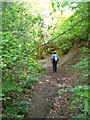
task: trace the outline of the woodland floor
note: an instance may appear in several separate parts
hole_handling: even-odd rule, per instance
[[[75,71],[76,70],[72,69],[73,64],[74,65],[78,62],[80,58],[79,49],[78,50],[66,56],[63,56],[58,63],[57,70],[56,74],[55,72],[54,74],[52,70],[52,65],[49,57],[46,58],[46,59],[44,64],[43,60],[39,60],[38,62],[42,65],[48,68],[47,69],[45,76],[42,78],[41,79],[39,83],[36,83],[35,90],[33,94],[33,96],[30,102],[30,113],[29,118],[70,118],[73,116],[71,115],[77,116],[77,112],[78,114],[79,112],[78,110],[70,111],[68,108],[70,104],[70,98],[73,97],[73,94],[69,92],[64,93],[61,95],[60,95],[56,92],[60,89],[64,89],[68,86],[74,86],[75,84],[75,77],[74,75]]]

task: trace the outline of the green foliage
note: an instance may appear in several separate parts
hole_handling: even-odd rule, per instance
[[[73,93],[74,91],[75,96],[75,100],[72,101],[73,106],[78,108],[83,112],[82,116],[80,115],[78,115],[78,118],[83,118],[84,116],[84,118],[88,115],[90,115],[89,105],[90,95],[90,87],[87,82],[87,85],[86,83],[83,85],[79,85],[71,89],[72,91]],[[90,73],[88,71],[88,57],[84,55],[87,55],[88,51],[88,48],[83,48],[82,52],[84,56],[83,57],[81,60],[82,61],[78,63],[75,67],[75,69],[76,67],[79,73],[80,76],[81,74],[81,80],[85,80],[83,81],[87,80]],[[82,107],[82,102],[84,105],[84,110]]]
[[[37,82],[38,80],[37,76],[36,78],[35,75],[30,75],[32,76],[27,77],[27,79],[23,82],[22,87],[25,88],[31,89],[33,84]]]
[[[72,112],[73,108],[72,105],[71,107],[70,105],[69,108]]]
[[[59,91],[58,89],[58,94],[61,94],[67,91],[68,90],[61,89]]]
[[[89,107],[90,95],[90,86],[87,84],[89,83],[85,83],[85,80],[87,82],[87,80],[90,73],[88,71],[88,58],[87,54],[88,52],[88,48],[86,48],[84,47],[82,51],[83,55],[83,57],[79,63],[75,65],[75,67],[78,71],[79,74],[77,75],[81,76],[79,79],[81,78],[81,80],[79,80],[79,82],[82,81],[84,80],[84,85],[78,85],[70,90],[74,93],[74,99],[72,101],[73,109],[75,107],[81,110],[79,111],[81,111],[84,113],[82,115],[78,115],[77,119],[78,118],[87,118],[87,114],[89,117],[90,113]],[[77,83],[79,84],[81,83]],[[84,108],[83,106],[84,104]]]
[[[78,107],[81,111],[83,109],[81,105],[84,101],[84,105],[85,105],[83,112],[84,110],[85,114],[88,113],[89,109],[87,108],[89,107],[88,104],[88,99],[90,99],[89,92],[89,88],[90,90],[89,86],[85,85],[81,86],[83,85],[78,85],[80,86],[77,86],[73,88],[71,87],[69,90],[73,92],[75,97],[72,101],[73,108],[76,107]]]
[[[52,3],[53,12],[56,12],[55,4],[52,0],[51,5]]]
[[[18,119],[22,120],[26,118],[26,120],[29,112],[29,106],[28,105],[30,104],[26,101],[22,101],[15,103],[14,104],[15,100],[12,105],[11,103],[9,106],[6,106],[6,109],[3,115],[3,116],[2,120],[7,119]]]
[[[57,11],[60,10],[62,15],[58,17],[58,21],[60,18],[60,20],[56,25],[56,26],[52,28],[51,25],[49,31],[47,31],[47,26],[44,26],[44,21],[41,16],[40,14],[32,13],[31,5],[30,4],[26,7],[24,2],[2,2],[2,14],[3,12],[2,21],[2,32],[0,32],[1,35],[2,33],[2,41],[0,41],[2,54],[2,61],[0,65],[2,69],[2,100],[0,97],[0,101],[1,99],[3,103],[3,118],[1,119],[27,119],[29,111],[28,104],[24,99],[22,102],[22,97],[24,94],[25,89],[33,90],[32,89],[34,84],[39,80],[40,72],[45,71],[45,68],[37,64],[35,60],[38,55],[38,50],[31,54],[29,54],[32,50],[43,43],[45,43],[44,39],[44,35],[52,34],[53,36],[54,37],[61,33],[72,26],[74,24],[78,21],[88,16],[87,7],[87,3],[77,3],[77,7],[72,7],[73,3],[69,4],[69,9],[70,7],[73,13],[70,17],[63,18],[64,12],[61,8],[62,6],[62,8],[66,7],[68,3],[64,2],[66,3],[61,4],[60,2],[52,0],[51,2],[52,6],[52,10],[50,15],[57,14]],[[88,26],[88,20],[84,20],[72,29],[55,41],[62,52],[64,54],[68,53],[68,52],[72,46],[72,45],[77,44],[83,41],[87,42]],[[88,93],[87,86],[83,85],[85,86],[78,86],[74,89],[73,87],[72,90],[75,94],[76,90],[78,90],[76,95],[76,99],[77,98],[75,102],[80,103],[85,99],[84,105],[85,105],[84,113],[86,113],[83,115],[89,114],[88,107],[88,102],[87,97],[88,99]],[[86,56],[80,63],[75,66],[78,70],[82,72],[81,77],[82,75],[82,79],[87,78],[87,77],[90,73],[87,73],[88,62],[88,58]],[[46,54],[43,52],[44,48],[45,47],[41,48],[39,52],[43,56]],[[67,91],[62,89],[57,92],[60,94]],[[87,48],[83,48],[83,53],[87,53]],[[72,111],[72,104],[70,108]],[[81,100],[80,102],[78,98],[82,99]],[[45,27],[45,30],[42,29]]]
[[[62,54],[67,54],[69,52],[71,44],[70,46],[70,43],[65,43],[67,44],[62,44],[61,47],[61,51],[64,53]]]
[[[6,118],[13,119],[23,119],[27,117],[28,117],[29,109],[28,104],[23,100],[21,105],[22,96],[24,95],[24,90],[25,88],[30,89],[32,89],[32,85],[36,82],[38,81],[38,79],[39,73],[45,70],[42,66],[38,65],[37,62],[35,62],[34,58],[36,58],[36,56],[34,52],[31,56],[29,53],[38,45],[37,36],[40,32],[37,27],[42,25],[42,21],[43,21],[40,15],[35,16],[28,12],[24,5],[24,4],[17,2],[19,3],[9,2],[3,2],[2,5],[3,16],[2,19],[2,33],[1,31],[2,37],[2,41],[0,41],[2,53],[2,61],[0,64],[0,65],[2,69],[2,89],[3,97],[2,95],[3,109],[3,118],[1,119],[8,119]],[[37,22],[38,24],[38,26],[36,26]],[[35,26],[37,28],[34,30]],[[37,76],[34,74],[38,74]]]
[[[90,72],[88,70],[88,56],[87,55],[89,51],[87,47],[86,49],[85,46],[82,50],[83,56],[84,57],[80,59],[82,60],[77,64],[75,65],[75,69],[76,68],[78,72],[77,71],[77,75],[78,77],[80,72],[81,74],[79,75],[83,76],[80,78],[85,79],[90,75]],[[85,54],[86,54],[86,55],[85,56]]]
[[[72,2],[68,3],[69,2],[61,2],[63,3],[58,2],[61,4],[61,8],[63,8],[67,6],[68,4],[69,6],[70,12],[69,9],[67,14],[71,13],[71,12],[73,13],[69,16],[67,16],[63,17],[65,13],[64,9],[62,9],[63,11],[60,17],[61,18],[57,18],[59,22],[58,21],[54,28],[49,30],[49,33],[54,35],[52,36],[55,37],[67,30],[69,28],[72,28],[72,29],[67,31],[67,32],[55,40],[55,42],[58,42],[58,46],[61,46],[62,54],[67,54],[68,51],[70,51],[70,49],[72,46],[82,42],[84,43],[85,42],[88,40],[88,7],[88,3],[80,2],[75,2],[77,3]],[[73,25],[82,19],[85,19],[83,18],[87,18],[86,20],[83,20],[79,23],[73,27],[73,29],[72,27]],[[51,7],[55,8],[54,7],[57,2],[53,1],[54,5]],[[76,7],[73,7],[73,3],[76,4]],[[57,8],[56,6],[55,10]]]
[[[71,98],[71,105],[69,106],[69,110],[71,110],[71,111],[75,109],[79,109],[77,110],[81,111],[81,114],[78,115],[77,118],[83,118],[88,119],[88,118],[90,114],[89,106],[90,96],[90,85],[87,83],[88,77],[90,73],[88,71],[88,57],[87,55],[89,50],[87,50],[89,49],[84,47],[82,50],[82,53],[83,55],[80,62],[73,67],[77,70],[76,74],[77,72],[77,77],[75,78],[80,80],[78,82],[77,80],[76,86],[74,88],[70,86],[66,86],[68,87],[65,89],[60,89],[58,92],[58,94],[61,94],[65,92],[70,91],[72,92],[74,96]],[[84,81],[83,85],[80,83]],[[73,117],[74,119],[74,116]]]

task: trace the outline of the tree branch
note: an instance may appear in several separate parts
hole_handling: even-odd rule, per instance
[[[82,21],[87,19],[89,17],[85,17],[87,18],[84,18],[74,24],[72,27],[68,28],[68,29],[57,36],[49,41],[49,42],[42,44],[41,45],[37,47],[26,55],[31,54],[39,48],[39,47],[44,46],[51,43],[56,39],[60,37],[60,36],[64,34],[70,30],[79,23],[82,22]]]
[[[75,26],[84,20],[85,20],[89,17],[86,17],[77,22],[71,27],[69,28],[68,29],[57,36],[49,41],[49,42],[42,44],[34,49],[30,52],[27,54],[25,54],[25,56],[23,58],[26,56],[31,54],[39,48],[39,47],[44,46],[51,43],[56,39],[60,37],[60,36],[64,34],[70,30]],[[16,61],[20,60],[21,56],[17,59],[15,59],[17,60],[13,62],[18,62]]]

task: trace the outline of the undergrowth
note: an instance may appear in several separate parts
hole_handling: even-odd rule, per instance
[[[31,72],[30,73],[30,68],[28,72],[27,70],[27,75],[23,76],[23,75],[22,73],[22,77],[20,73],[19,72],[18,77],[19,79],[16,81],[12,79],[10,79],[10,76],[8,76],[7,81],[3,81],[2,90],[2,98],[0,98],[1,101],[2,99],[2,114],[3,112],[2,120],[9,119],[17,119],[15,120],[20,119],[20,120],[27,119],[28,119],[29,109],[30,109],[29,106],[30,102],[27,100],[31,99],[32,93],[34,89],[33,87],[36,82],[38,82],[41,77],[42,77],[41,74],[43,75],[43,72],[47,69],[43,68],[37,64],[37,66],[36,71],[34,68],[34,74],[33,72],[33,68]],[[26,100],[25,96],[28,95],[28,97]],[[12,71],[10,74],[13,76],[13,75]],[[28,93],[26,92],[29,91]],[[30,67],[29,65],[28,67]]]
[[[72,111],[75,109],[78,109],[80,113],[81,114],[78,114],[77,118],[84,119],[82,118],[88,119],[90,115],[89,103],[90,99],[90,87],[88,81],[88,77],[90,74],[90,72],[88,70],[88,52],[89,52],[88,48],[85,48],[85,46],[82,50],[82,54],[83,54],[80,62],[75,65],[74,68],[74,70],[75,68],[77,72],[75,74],[76,78],[76,82],[75,87],[69,86],[68,85],[66,89],[60,89],[58,92],[58,94],[61,94],[68,91],[71,91],[73,94],[74,95],[72,99],[71,97],[71,105],[69,106],[69,110]],[[72,116],[72,118],[75,118],[75,116]]]

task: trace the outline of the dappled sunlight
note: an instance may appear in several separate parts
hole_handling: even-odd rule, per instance
[[[19,0],[16,2],[9,2],[5,1],[0,4],[2,9],[1,10],[1,21],[2,25],[1,36],[2,41],[0,41],[1,45],[1,50],[2,54],[0,63],[2,71],[1,76],[2,74],[2,93],[0,93],[0,104],[2,101],[2,106],[0,106],[2,110],[2,120],[25,120],[29,120],[32,118],[76,118],[74,119],[83,118],[88,119],[90,114],[88,103],[88,101],[90,98],[88,95],[88,77],[90,73],[88,73],[88,22],[88,2],[80,2],[80,0],[70,2],[62,0]],[[0,115],[1,118],[1,112]]]
[[[62,16],[62,17],[66,19],[67,18],[74,14],[73,11],[69,10],[65,10]]]

